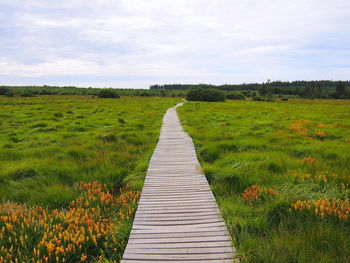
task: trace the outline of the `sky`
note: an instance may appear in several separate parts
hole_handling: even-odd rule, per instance
[[[147,88],[152,84],[179,83],[209,83],[214,84],[263,82],[269,80],[281,80],[285,81],[326,79],[339,80],[350,80],[350,0],[344,0],[87,0],[0,0],[0,85],[67,85],[124,88]]]

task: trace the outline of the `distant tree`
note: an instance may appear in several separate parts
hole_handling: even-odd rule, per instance
[[[334,96],[334,97],[338,99],[342,98],[346,98],[347,96],[348,90],[347,92],[347,87],[345,83],[346,82],[339,81],[341,82],[338,82]]]
[[[265,83],[263,83],[259,91],[259,92],[261,96],[265,96],[266,95],[268,91],[267,86]]]
[[[257,92],[256,91],[252,91],[250,95],[250,97],[254,98],[255,97],[257,96]]]
[[[7,97],[15,97],[16,95],[16,93],[14,91],[10,90],[6,91],[6,93],[4,95]]]
[[[272,94],[273,92],[272,85],[270,81],[270,80],[269,78],[267,82],[262,84],[260,89],[259,91],[261,96],[266,96],[268,94]]]
[[[244,97],[243,93],[236,91],[232,91],[234,92],[229,92],[226,96],[227,99],[239,100],[243,100],[245,99],[245,95]]]
[[[305,87],[302,92],[302,97],[308,98],[312,98],[317,97],[317,88],[314,82],[313,82],[306,84]]]
[[[145,97],[149,97],[153,95],[152,94],[148,92],[145,91],[140,93],[139,92],[139,96]]]
[[[97,96],[101,98],[120,98],[119,94],[115,91],[112,89],[103,89],[98,92]]]
[[[223,91],[216,89],[196,89],[189,92],[188,93],[186,99],[189,101],[205,101],[212,102],[225,101],[225,94]]]
[[[22,94],[20,95],[23,97],[34,97],[36,96],[28,91],[26,91]]]
[[[260,96],[256,96],[252,98],[252,101],[263,101],[263,100]]]
[[[4,87],[0,87],[0,95],[5,95],[6,93],[9,89]]]

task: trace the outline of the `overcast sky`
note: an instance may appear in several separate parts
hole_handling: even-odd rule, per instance
[[[213,83],[211,84],[262,82],[268,80],[306,80],[319,79],[350,80],[350,0],[68,0],[0,0],[0,84],[22,85],[27,84],[69,85],[126,88],[148,88],[150,84],[175,83]]]

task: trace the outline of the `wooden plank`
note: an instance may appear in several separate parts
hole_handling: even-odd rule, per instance
[[[168,238],[173,237],[171,238],[192,237],[204,237],[213,236],[224,235],[229,236],[229,234],[227,232],[223,231],[202,231],[198,232],[185,232],[165,233],[149,233],[151,232],[145,233],[133,233],[133,238],[141,238],[139,239],[152,237],[155,238],[164,238],[164,237]]]
[[[132,254],[127,251],[124,254],[123,258],[131,260],[131,259],[152,260],[201,260],[199,259],[210,260],[230,259],[234,258],[232,253],[224,253],[196,254],[182,254],[184,255],[179,254],[179,255],[175,254],[171,255],[167,254]]]
[[[145,244],[150,243],[154,244],[173,243],[191,243],[212,242],[219,242],[230,241],[230,236],[226,236],[222,235],[220,236],[216,236],[196,237],[191,237],[171,238],[145,238],[141,239],[135,238],[130,238],[128,242],[128,243],[133,244]]]
[[[230,247],[219,247],[199,248],[188,247],[184,248],[159,248],[153,250],[159,254],[201,254],[222,253],[232,253],[232,247],[228,246]],[[148,250],[140,248],[130,248],[129,247],[128,252],[134,254],[148,254],[149,252]]]
[[[214,231],[219,232],[223,232],[227,233],[227,231],[226,226],[222,227],[212,227],[208,229],[193,229],[189,230],[184,228],[178,229],[180,230],[169,229],[163,228],[165,229],[157,230],[157,231],[154,229],[150,230],[140,229],[134,229],[130,232],[133,234],[148,234],[152,233],[156,234],[177,233],[197,233],[212,232]]]
[[[187,247],[196,248],[205,248],[226,247],[231,245],[226,241],[213,241],[215,242],[211,242],[191,243],[149,243],[145,244],[139,243],[131,243],[127,245],[127,249],[132,248],[141,248],[146,250],[147,249],[159,249],[164,248],[162,249],[171,248],[189,248]]]
[[[125,259],[120,262],[122,263],[177,263],[181,262],[181,261],[177,260],[173,261],[174,260],[167,260],[165,261],[164,259],[160,260],[125,260]],[[235,263],[240,262],[234,259],[223,259],[219,260],[186,260],[186,263]]]
[[[128,263],[135,262],[173,262],[202,263],[233,262],[234,250],[231,244],[231,238],[228,232],[206,178],[201,172],[200,165],[197,158],[192,140],[183,130],[174,107],[168,110],[164,117],[158,144],[151,158],[144,185],[129,240],[121,262]]]

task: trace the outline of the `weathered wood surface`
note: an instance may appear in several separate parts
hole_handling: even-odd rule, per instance
[[[145,263],[150,262],[196,262],[201,263],[234,262],[234,250],[231,244],[231,240],[225,224],[221,216],[210,188],[204,175],[200,173],[200,166],[197,159],[192,139],[184,132],[180,123],[175,108],[180,105],[169,109],[164,116],[159,141],[150,162],[131,233],[123,258],[122,263],[141,262]]]

